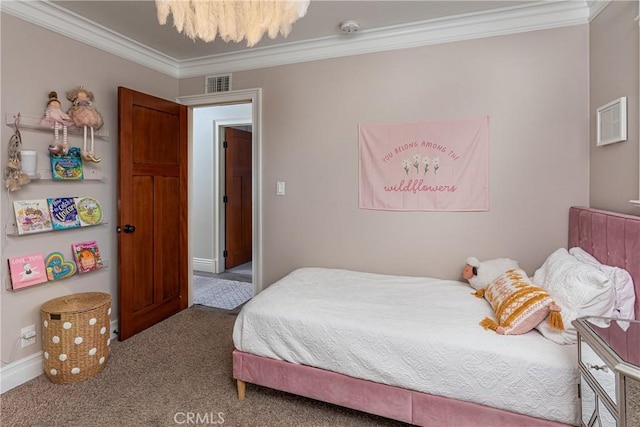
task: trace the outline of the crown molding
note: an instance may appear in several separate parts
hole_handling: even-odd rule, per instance
[[[587,4],[589,8],[589,23],[598,16],[598,15],[613,0],[587,0]]]
[[[0,0],[0,11],[54,32],[99,49],[139,64],[146,67],[177,78],[178,74],[178,62],[172,58],[107,28],[47,1],[30,1]]]
[[[353,38],[339,35],[311,40],[281,44],[271,47],[260,47],[233,53],[220,54],[187,60],[177,60],[152,49],[48,2],[38,1],[1,1],[0,6],[2,11],[55,32],[176,78],[184,78],[262,68],[311,61],[467,40],[584,24],[601,11],[611,0],[556,1],[552,0],[498,9],[492,11],[460,15],[362,31]]]
[[[192,77],[218,73],[225,73],[354,55],[409,48],[441,43],[475,39],[589,23],[589,9],[585,1],[574,1],[558,2],[554,1],[505,8],[489,12],[462,15],[370,30],[362,30],[354,37],[335,36],[307,41],[282,44],[274,47],[254,48],[250,51],[216,55],[179,62],[179,71],[180,78]]]

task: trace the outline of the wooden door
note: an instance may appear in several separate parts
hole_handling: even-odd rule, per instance
[[[226,197],[225,210],[225,243],[227,256],[224,263],[226,269],[251,261],[252,257],[252,133],[232,128],[225,128],[225,193]]]
[[[119,111],[118,257],[119,265],[119,339],[123,340],[188,307],[188,284],[187,171],[188,140],[187,135],[187,107],[179,104],[125,88],[118,87]]]

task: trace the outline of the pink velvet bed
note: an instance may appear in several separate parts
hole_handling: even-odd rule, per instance
[[[262,357],[235,350],[233,354],[233,375],[237,382],[239,399],[244,400],[246,383],[255,384],[378,415],[416,425],[429,426],[503,426],[524,425],[533,427],[540,426],[561,426],[565,424],[527,416],[474,403],[437,396],[363,380],[324,370]],[[569,213],[569,231],[568,248],[578,246],[591,254],[604,264],[625,268],[634,280],[636,295],[640,296],[640,217],[620,214],[588,208],[572,207]],[[635,302],[636,319],[640,319],[640,297]]]

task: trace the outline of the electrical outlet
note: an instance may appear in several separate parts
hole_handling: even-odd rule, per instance
[[[30,325],[21,329],[21,349],[31,345],[36,343],[36,335],[35,324]]]

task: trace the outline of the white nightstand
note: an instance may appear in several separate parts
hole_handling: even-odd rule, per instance
[[[640,321],[634,321],[594,317],[583,317],[572,322],[578,332],[578,342],[580,377],[581,416],[583,426],[622,427],[640,427]]]

